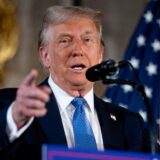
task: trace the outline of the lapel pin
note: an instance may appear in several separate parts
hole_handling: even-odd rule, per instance
[[[110,113],[110,118],[114,120],[115,122],[117,120],[115,115],[111,114]]]

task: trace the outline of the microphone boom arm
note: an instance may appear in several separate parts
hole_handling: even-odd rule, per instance
[[[103,84],[121,84],[121,85],[125,84],[130,85],[137,89],[138,89],[138,90],[142,97],[146,106],[147,114],[148,122],[150,127],[150,131],[151,145],[151,153],[154,154],[158,152],[157,139],[158,137],[157,136],[156,129],[154,121],[154,115],[153,117],[152,107],[148,98],[145,92],[144,86],[140,83],[135,82],[130,80],[118,79],[107,79],[107,78],[101,82],[103,82]]]

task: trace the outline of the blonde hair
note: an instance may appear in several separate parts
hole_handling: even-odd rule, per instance
[[[98,32],[99,32],[100,38],[103,44],[102,35],[102,27],[100,21],[101,16],[102,18],[102,13],[99,11],[93,10],[95,9],[86,8],[71,6],[68,7],[64,6],[52,6],[48,8],[44,16],[42,25],[39,33],[38,46],[38,47],[42,46],[47,45],[46,34],[47,30],[49,26],[50,25],[54,25],[61,24],[71,19],[77,18],[81,17],[88,18],[91,20],[92,20],[96,27]]]

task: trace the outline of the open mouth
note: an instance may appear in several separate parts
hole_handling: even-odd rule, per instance
[[[81,70],[87,67],[83,64],[77,64],[70,67],[75,70]]]

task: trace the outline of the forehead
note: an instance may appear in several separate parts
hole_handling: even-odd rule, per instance
[[[91,20],[87,18],[75,18],[77,19],[72,19],[64,22],[60,24],[54,25],[50,25],[48,30],[54,34],[54,36],[58,36],[68,34],[74,35],[93,34],[97,34],[98,32],[98,31],[94,22]]]

